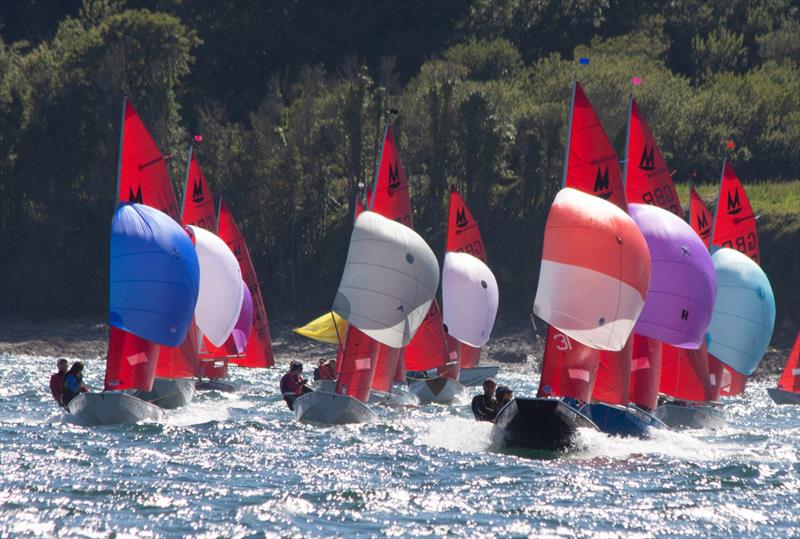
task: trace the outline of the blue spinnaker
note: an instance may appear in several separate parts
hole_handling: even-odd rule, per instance
[[[139,204],[121,204],[113,217],[110,250],[110,273],[109,324],[156,343],[172,347],[180,345],[184,340],[192,320],[198,295],[199,281],[199,263],[192,240],[180,225],[167,215],[151,207]]]
[[[756,370],[771,339],[775,320],[775,300],[768,278],[758,265],[746,255],[730,248],[720,248],[712,256],[717,275],[717,286],[716,301],[708,331],[708,353],[714,356],[740,374],[750,375]]]

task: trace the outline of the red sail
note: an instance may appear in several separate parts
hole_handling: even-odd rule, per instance
[[[597,372],[600,352],[571,339],[550,325],[547,334],[542,365],[542,371],[537,396],[542,397],[554,396],[574,398],[583,402],[589,402],[591,398],[593,387]]]
[[[350,324],[339,363],[339,374],[337,382],[336,392],[351,396],[363,402],[368,401],[378,357],[379,349],[378,343]]]
[[[778,388],[787,391],[796,393],[800,393],[800,332],[799,332],[793,348],[788,359],[784,370],[778,382]]]
[[[672,212],[683,218],[683,210],[674,187],[673,181],[661,152],[653,137],[647,124],[641,114],[635,100],[631,98],[625,183],[626,193],[628,202],[652,204]]]
[[[159,345],[146,340],[112,326],[110,327],[106,369],[104,385],[105,390],[139,389],[145,391],[151,391],[155,374]]]
[[[272,367],[274,363],[269,324],[259,282],[245,240],[224,200],[220,205],[220,209],[218,221],[218,236],[225,241],[236,257],[239,263],[243,280],[249,289],[253,303],[253,321],[244,355],[231,358],[231,362],[242,367],[259,368]]]
[[[379,348],[376,367],[372,385],[373,389],[385,392],[389,392],[392,386],[401,356],[402,349],[390,347],[379,343]]]
[[[744,391],[748,380],[748,376],[743,375],[735,371],[715,357],[709,354],[709,360],[710,368],[715,375],[716,380],[719,380],[718,394],[717,397],[722,396],[734,396],[742,394]]]
[[[571,127],[568,137],[568,148],[565,172],[564,187],[571,187],[603,198],[626,210],[625,190],[616,154],[601,124],[580,84],[576,81],[574,85],[573,107],[571,113]]]
[[[461,342],[447,334],[446,337],[450,360],[453,361],[457,360],[461,369],[468,369],[476,367],[479,363],[481,352],[481,348],[477,348]]]
[[[190,148],[185,187],[184,191],[181,218],[184,225],[194,225],[215,233],[217,229],[217,217],[214,199],[205,175],[199,164],[194,149]]]
[[[161,378],[175,379],[182,378],[192,378],[198,374],[199,364],[199,356],[197,332],[197,328],[193,320],[190,326],[187,336],[183,343],[178,347],[168,347],[162,346],[158,355],[158,362],[155,375]]]
[[[708,357],[705,343],[697,350],[680,349],[666,344],[662,344],[662,369],[660,383],[660,392],[680,400],[693,401],[712,401],[717,400],[718,394],[716,382],[718,378],[710,370]]]
[[[165,158],[153,140],[141,119],[131,103],[126,98],[125,103],[124,122],[122,138],[122,151],[120,163],[118,201],[142,203],[155,208],[169,215],[179,222],[179,212],[178,205],[169,176]]]
[[[406,348],[405,365],[408,370],[421,371],[445,367],[448,363],[449,353],[446,343],[446,338],[442,322],[442,314],[435,299],[431,305],[424,321],[411,341]]]
[[[484,246],[477,223],[455,186],[451,186],[446,246],[446,252],[464,252],[474,256],[484,262],[488,264]]]
[[[712,214],[699,195],[693,186],[690,190],[690,223],[693,229],[701,238],[708,248],[711,244]]]
[[[370,197],[370,210],[383,216],[397,221],[413,229],[413,222],[408,181],[402,166],[391,126],[387,126],[377,176]]]
[[[657,340],[638,335],[634,335],[631,365],[630,396],[631,402],[648,410],[654,410],[657,405],[662,365],[662,343]]]
[[[592,400],[610,404],[627,405],[630,400],[631,365],[632,357],[634,336],[632,334],[622,350],[618,352],[600,351],[600,360],[592,396]]]
[[[743,188],[730,163],[726,160],[724,164],[719,196],[712,235],[712,245],[735,249],[751,257],[756,263],[760,263],[757,232],[754,212]]]

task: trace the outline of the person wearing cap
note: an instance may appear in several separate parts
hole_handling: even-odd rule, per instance
[[[471,404],[471,408],[476,420],[481,421],[494,421],[498,408],[498,403],[494,396],[496,384],[493,379],[488,379],[483,382],[483,387],[484,393],[474,397]]]
[[[51,393],[55,401],[60,405],[62,405],[62,400],[61,400],[64,384],[64,379],[66,376],[68,368],[68,361],[63,358],[57,359],[57,372],[51,375],[50,382],[50,387]]]
[[[294,410],[293,403],[296,398],[308,392],[312,391],[309,387],[305,385],[305,381],[302,376],[302,364],[297,361],[291,361],[288,373],[284,374],[280,381],[280,390],[283,398],[290,410]]]
[[[498,386],[495,392],[495,396],[497,403],[497,411],[499,412],[506,404],[512,400],[513,396],[513,391],[509,387],[505,386]]]

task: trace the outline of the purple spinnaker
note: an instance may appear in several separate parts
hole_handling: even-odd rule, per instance
[[[247,286],[244,282],[242,283],[244,294],[239,316],[232,332],[233,339],[238,353],[243,353],[246,349],[250,330],[252,325],[253,307],[253,303],[251,294]]]
[[[702,240],[687,223],[672,213],[652,205],[640,204],[629,204],[628,213],[639,227],[645,238],[652,257],[652,276],[650,288],[641,314],[634,328],[637,334],[653,338],[680,348],[697,349],[701,343],[710,322],[716,296],[716,274],[711,257]]]

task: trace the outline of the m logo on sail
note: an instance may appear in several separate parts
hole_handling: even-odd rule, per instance
[[[710,229],[708,221],[705,214],[702,211],[697,214],[697,222],[698,228],[700,232],[701,237],[706,238],[710,233]]]
[[[458,228],[465,228],[468,224],[468,220],[466,216],[465,210],[462,206],[461,210],[456,210],[456,224]]]
[[[199,179],[193,183],[192,194],[192,201],[198,204],[204,201],[204,196],[203,192],[202,183]]]
[[[400,187],[399,168],[398,164],[396,161],[392,164],[391,162],[389,165],[389,182],[388,180],[389,193],[392,194],[394,190],[398,189]]]
[[[611,195],[610,190],[610,185],[608,168],[607,166],[602,173],[600,167],[598,167],[595,181],[593,189],[594,194],[604,199],[609,199]]]
[[[728,213],[732,215],[738,214],[742,209],[740,200],[739,196],[739,192],[738,188],[733,190],[733,192],[728,191],[727,198],[727,205]]]
[[[134,193],[132,187],[129,188],[129,194],[128,201],[131,203],[136,203],[143,204],[143,198],[142,194],[141,185],[138,185],[136,193]]]
[[[654,146],[650,146],[649,150],[645,144],[642,154],[639,165],[639,169],[650,171],[654,169]]]

